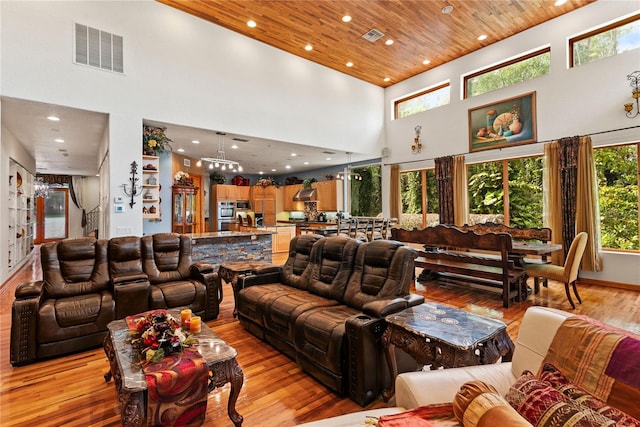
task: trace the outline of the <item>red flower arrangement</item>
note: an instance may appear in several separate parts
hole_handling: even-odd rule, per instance
[[[140,358],[143,363],[154,362],[160,361],[164,357],[176,353],[181,352],[187,347],[197,344],[198,340],[189,333],[181,329],[179,321],[169,314],[164,310],[158,310],[147,314],[143,317],[134,320],[130,333],[132,338],[131,342],[134,348],[140,348]]]

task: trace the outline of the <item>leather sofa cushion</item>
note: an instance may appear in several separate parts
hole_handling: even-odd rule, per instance
[[[114,282],[117,283],[121,281],[141,279],[146,279],[146,275],[143,273],[142,264],[142,252],[141,241],[139,237],[129,236],[123,237],[115,237],[109,240],[108,248],[109,258],[109,268],[110,274]]]
[[[108,323],[115,319],[115,305],[111,293],[104,291],[104,292],[54,300],[45,300],[41,305],[38,314],[38,343],[50,343],[89,335],[106,331]]]
[[[311,234],[305,234],[296,237],[291,240],[289,250],[289,256],[282,268],[281,273],[281,282],[286,285],[300,289],[307,290],[312,266],[310,263],[312,250],[314,243],[321,239],[322,236]]]
[[[143,265],[143,270],[148,276],[151,284],[157,284],[165,282],[187,279],[190,275],[191,257],[191,238],[187,235],[182,235],[175,233],[160,233],[149,236],[145,236],[141,238]]]
[[[195,311],[199,311],[204,309],[204,305],[206,289],[203,284],[194,280],[182,280],[178,281],[156,284],[151,287],[151,309],[161,308],[190,307]],[[157,306],[162,305],[159,301],[164,301],[164,306]]]
[[[312,268],[308,288],[309,292],[328,298],[341,301],[349,278],[353,270],[353,265],[357,249],[359,244],[356,240],[345,237],[336,237],[329,239],[323,239],[314,244],[311,256]]]
[[[259,325],[264,327],[264,308],[266,304],[280,296],[290,293],[296,289],[280,283],[268,284],[248,287],[239,291],[237,304],[241,308],[239,315],[246,318]]]
[[[298,290],[282,294],[273,298],[265,304],[264,315],[264,327],[289,342],[293,342],[293,334],[295,319],[302,313],[308,310],[321,307],[326,307],[338,305],[338,301],[329,299],[303,291]]]

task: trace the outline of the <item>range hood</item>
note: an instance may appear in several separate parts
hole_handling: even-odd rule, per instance
[[[316,193],[316,189],[314,188],[304,188],[295,193],[293,197],[293,201],[313,201],[317,200]]]

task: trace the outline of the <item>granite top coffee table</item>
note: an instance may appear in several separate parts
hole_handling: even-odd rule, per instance
[[[110,371],[105,376],[105,380],[109,381],[113,376],[121,409],[122,426],[147,426],[147,401],[146,397],[147,385],[144,373],[138,358],[138,353],[134,353],[130,340],[129,330],[124,319],[109,322],[108,327],[109,332],[104,341],[104,349],[110,364]],[[236,360],[237,351],[214,333],[206,324],[202,323],[202,328],[200,333],[195,334],[199,342],[196,348],[203,355],[210,369],[209,392],[230,382],[230,391],[228,405],[228,413],[231,420],[236,427],[242,426],[243,418],[236,410],[235,405],[244,381],[243,372]],[[166,311],[174,317],[180,319],[180,309]]]
[[[431,365],[432,369],[479,365],[496,363],[502,356],[502,361],[510,361],[515,347],[506,330],[506,324],[500,321],[434,302],[428,302],[385,317],[387,328],[383,334],[382,340],[391,376],[391,386],[383,392],[384,401],[388,401],[395,392],[395,379],[397,375],[397,366],[394,349],[396,345],[409,354],[420,364]]]

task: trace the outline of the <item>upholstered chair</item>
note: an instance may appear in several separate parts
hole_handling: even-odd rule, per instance
[[[129,236],[111,238],[108,243],[109,265],[109,271],[113,287],[114,300],[116,305],[116,319],[121,319],[127,316],[143,312],[149,310],[150,284],[147,275],[143,272],[142,259],[142,245],[140,237]]]
[[[183,307],[190,308],[194,315],[202,317],[206,320],[217,317],[218,304],[215,300],[219,294],[216,286],[215,274],[209,264],[201,263],[192,263],[191,252],[191,238],[187,235],[183,235],[175,233],[160,233],[142,237],[142,246],[143,270],[151,283],[149,308],[154,309]],[[208,303],[213,304],[207,312]]]
[[[580,232],[575,237],[569,249],[565,262],[563,266],[558,266],[551,264],[527,264],[525,267],[526,274],[536,280],[540,278],[555,280],[564,283],[566,295],[572,308],[575,309],[575,305],[570,294],[569,285],[571,284],[574,293],[579,303],[582,303],[576,287],[576,282],[578,278],[580,264],[585,250],[589,235],[585,232]]]
[[[101,345],[107,333],[107,324],[115,318],[115,306],[112,294],[107,256],[107,241],[88,237],[83,238],[68,239],[44,245],[40,248],[43,280],[24,283],[17,287],[12,312],[10,360],[13,365],[22,365],[36,360],[80,351]]]

